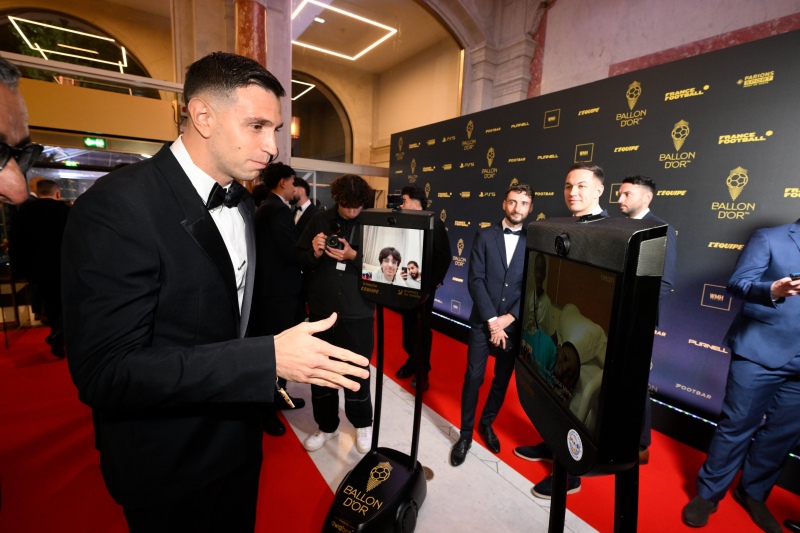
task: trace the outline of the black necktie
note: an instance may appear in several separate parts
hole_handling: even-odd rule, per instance
[[[207,209],[211,210],[223,205],[229,208],[237,206],[246,192],[246,188],[234,180],[229,186],[227,191],[216,182],[213,186],[206,204]]]
[[[504,234],[517,235],[517,236],[521,235],[521,230],[512,230],[509,228],[504,228]]]

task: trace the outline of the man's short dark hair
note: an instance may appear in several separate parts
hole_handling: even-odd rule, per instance
[[[20,71],[16,66],[4,59],[0,57],[0,82],[12,90],[17,90],[20,77]]]
[[[382,263],[384,259],[390,256],[394,258],[396,263],[399,264],[402,260],[401,255],[399,251],[393,247],[385,247],[380,251],[379,256],[379,263]]]
[[[256,207],[260,206],[268,196],[270,191],[263,182],[261,183],[256,183],[253,187],[251,194],[253,198]]]
[[[589,170],[602,184],[604,181],[604,172],[601,166],[593,163],[585,162],[580,162],[574,164],[569,167],[568,173],[574,170]]]
[[[419,201],[421,208],[423,209],[427,208],[428,200],[423,190],[415,186],[410,185],[403,188],[400,195],[407,195],[410,199]]]
[[[524,194],[533,200],[534,192],[530,185],[520,183],[515,185],[510,186],[506,191],[504,198],[508,198],[509,193],[519,193]]]
[[[187,104],[193,98],[204,92],[209,92],[224,99],[231,99],[236,89],[257,85],[279,97],[285,96],[285,91],[280,82],[267,70],[259,63],[249,58],[231,53],[215,52],[196,61],[187,68],[184,84],[184,100]]]
[[[262,180],[269,191],[274,190],[282,179],[287,179],[295,175],[295,171],[289,166],[281,162],[270,163],[261,173]]]
[[[61,189],[55,181],[47,179],[43,179],[36,183],[36,191],[37,195],[41,197],[52,196]]]
[[[625,183],[642,186],[648,188],[654,197],[657,190],[656,183],[650,178],[645,176],[637,175],[632,175],[625,178],[622,183]]]
[[[356,175],[346,174],[333,181],[330,186],[332,198],[337,205],[344,208],[352,208],[367,207],[372,200],[373,193],[372,189],[364,179]]]
[[[412,264],[416,266],[418,269],[419,267],[419,266],[417,262],[412,260],[407,263],[408,265],[412,265]]]
[[[306,197],[310,197],[310,187],[308,183],[305,179],[299,177],[295,177],[294,182],[294,186],[297,187],[301,187],[304,189]]]

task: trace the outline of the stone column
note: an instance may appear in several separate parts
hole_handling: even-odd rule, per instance
[[[265,0],[234,0],[235,18],[235,53],[256,60],[262,65],[268,68],[267,61],[267,12]]]

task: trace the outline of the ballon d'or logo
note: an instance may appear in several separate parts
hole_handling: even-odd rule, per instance
[[[726,181],[732,200],[736,200],[741,193],[743,189],[747,184],[749,180],[747,173],[747,170],[741,167],[737,167],[731,171]]]
[[[457,243],[457,249],[459,257],[461,257],[465,246],[464,240],[460,238]]]
[[[495,157],[495,149],[490,147],[487,153],[487,157],[488,165],[491,169],[492,163]]]
[[[471,139],[471,136],[474,130],[474,125],[472,120],[469,120],[467,124],[466,130],[468,137],[468,139]]]
[[[399,137],[398,142],[398,150],[401,151],[402,151],[404,142],[402,137]]]
[[[411,173],[412,175],[415,174],[416,160],[414,159],[413,158],[410,165],[411,167]]]
[[[381,462],[371,469],[370,474],[370,478],[367,483],[367,493],[389,478],[392,467],[388,461],[385,462]]]
[[[424,190],[426,198],[427,197],[429,197],[431,189],[430,183],[426,183]]]
[[[446,210],[443,209],[440,214],[440,220],[444,223],[446,219]]]
[[[683,120],[681,120],[675,124],[671,134],[673,141],[674,146],[676,151],[680,150],[690,133],[689,123]]]
[[[626,92],[626,96],[630,110],[633,110],[638,100],[642,93],[642,87],[640,83],[635,81],[631,83]]]

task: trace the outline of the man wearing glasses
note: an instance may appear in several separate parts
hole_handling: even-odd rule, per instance
[[[27,110],[23,99],[18,90],[19,70],[13,65],[0,57],[0,109],[5,110],[0,115],[0,203],[20,204],[28,198],[28,190],[25,174],[39,156],[44,148],[40,145],[30,143],[27,121]]]

